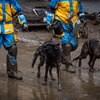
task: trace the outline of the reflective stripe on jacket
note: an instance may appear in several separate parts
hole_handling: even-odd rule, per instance
[[[74,25],[77,21],[78,20],[77,15],[78,12],[82,12],[83,8],[82,10],[82,6],[80,0],[51,0],[50,7],[51,5],[51,7],[56,9],[55,12],[55,13],[62,21],[63,22],[68,25],[69,25],[68,16],[68,14],[72,14],[71,17],[72,17],[71,20]]]
[[[14,32],[14,30],[12,22],[12,16],[16,15],[18,18],[20,24],[25,23],[26,23],[26,20],[24,16],[22,15],[21,8],[17,1],[15,0],[0,0],[0,35],[1,33],[4,34],[9,34]]]

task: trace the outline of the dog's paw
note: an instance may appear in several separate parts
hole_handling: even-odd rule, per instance
[[[94,72],[96,70],[93,69],[89,69],[90,72]]]
[[[58,91],[62,91],[62,89],[61,85],[59,86],[58,87]]]
[[[43,81],[42,85],[47,85],[47,82]]]
[[[56,79],[52,77],[51,80],[55,81]]]

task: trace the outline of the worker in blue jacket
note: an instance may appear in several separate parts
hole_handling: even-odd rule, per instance
[[[20,6],[16,0],[0,0],[0,49],[2,45],[3,43],[3,45],[6,50],[8,50],[7,59],[7,73],[9,78],[19,79],[23,79],[21,78],[23,77],[18,74],[17,61],[17,40],[18,40],[16,35],[14,31],[14,27],[12,23],[13,16],[17,16],[19,22],[24,30],[27,30],[28,28],[25,17],[24,16],[21,11],[21,7]]]
[[[55,34],[56,34],[60,37],[62,44],[62,62],[65,66],[67,71],[70,72],[75,72],[75,68],[74,70],[71,60],[70,52],[76,50],[78,46],[78,39],[77,26],[77,22],[79,18],[82,23],[86,23],[85,16],[84,12],[83,14],[82,4],[81,6],[81,1],[79,0],[51,0],[50,6],[51,8],[50,7],[50,12],[47,13],[47,24],[48,26],[52,26],[52,27],[54,30]]]

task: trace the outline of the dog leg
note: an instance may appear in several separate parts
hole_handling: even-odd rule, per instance
[[[81,60],[86,58],[88,54],[88,46],[86,41],[82,47],[81,54],[79,56],[79,67],[81,67]]]
[[[40,67],[43,66],[44,62],[43,58],[41,56],[40,58],[40,62],[38,66],[38,68],[37,77],[40,78]]]
[[[81,67],[82,59],[85,59],[87,56],[87,54],[83,54],[85,55],[81,54],[79,57],[79,67]]]
[[[82,59],[80,57],[79,62],[79,67],[81,67],[81,61]]]
[[[52,75],[52,68],[54,67],[50,67],[49,71],[51,78],[51,80],[56,80]]]
[[[37,77],[40,78],[40,68],[41,66],[39,64],[38,68]]]
[[[61,67],[57,66],[57,70],[58,82],[58,91],[62,91],[62,90],[61,81],[60,83],[61,79],[61,75],[60,68]]]
[[[95,69],[93,67],[96,59],[97,58],[93,57],[90,68],[90,72],[94,72]]]
[[[42,84],[43,85],[47,85],[48,72],[49,66],[46,65],[45,72],[44,80]]]
[[[90,55],[90,59],[88,63],[89,67],[91,66],[91,61],[92,63],[93,56]]]

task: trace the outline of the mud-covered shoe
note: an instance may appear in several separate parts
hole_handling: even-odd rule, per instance
[[[22,80],[24,78],[16,72],[12,73],[10,73],[8,74],[8,78],[14,78],[12,79]]]
[[[74,73],[76,72],[75,68],[72,68],[74,67],[70,65],[70,66],[65,65],[66,69],[67,72]]]

